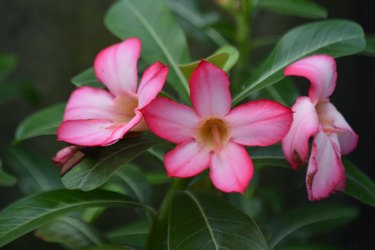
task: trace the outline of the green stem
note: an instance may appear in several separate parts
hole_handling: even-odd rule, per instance
[[[175,179],[167,192],[165,197],[163,201],[158,214],[155,218],[150,232],[145,250],[160,250],[163,248],[163,244],[167,236],[168,222],[169,211],[173,196],[176,191],[186,189],[189,183],[190,179]]]
[[[251,47],[249,41],[251,29],[251,0],[241,0],[241,3],[239,7],[239,12],[235,13],[236,31],[236,39],[237,47],[239,51],[239,60],[236,69],[235,79],[232,88],[233,92],[236,93],[241,89],[241,84],[244,75],[246,71],[247,63],[249,59],[251,52]]]

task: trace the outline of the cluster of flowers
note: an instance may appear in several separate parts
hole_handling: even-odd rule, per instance
[[[71,96],[66,107],[62,124],[58,128],[58,140],[81,146],[108,146],[123,138],[126,133],[144,131],[149,129],[158,136],[178,145],[165,155],[164,161],[169,177],[191,177],[208,168],[214,186],[225,192],[244,192],[253,175],[253,163],[244,146],[268,146],[281,141],[285,156],[294,169],[306,163],[309,152],[309,138],[313,137],[312,148],[307,172],[306,183],[310,200],[325,198],[330,194],[345,187],[345,172],[341,159],[341,154],[347,154],[355,148],[358,138],[342,116],[329,101],[328,97],[333,93],[336,81],[336,64],[332,57],[325,55],[315,55],[300,60],[285,68],[285,75],[305,76],[311,83],[308,96],[299,97],[291,109],[271,100],[260,100],[247,102],[232,109],[232,99],[229,86],[230,82],[225,72],[209,62],[202,60],[193,72],[189,81],[191,107],[157,96],[167,79],[168,67],[159,62],[155,63],[146,69],[137,88],[137,64],[141,49],[141,41],[136,38],[130,38],[118,44],[113,45],[101,51],[95,59],[94,66],[96,77],[107,87],[108,91],[101,88],[83,87],[76,89]],[[68,147],[59,152],[55,159],[59,164],[73,158],[74,163],[81,158],[82,154],[76,154],[76,147]]]

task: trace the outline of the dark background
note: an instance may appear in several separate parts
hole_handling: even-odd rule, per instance
[[[0,106],[0,153],[13,139],[16,125],[28,115],[39,109],[55,103],[66,101],[74,87],[70,82],[71,77],[90,66],[97,52],[108,45],[119,41],[106,30],[102,21],[104,14],[113,1],[93,0],[68,0],[62,1],[40,0],[0,0],[0,53],[7,52],[15,53],[19,61],[17,69],[10,77],[11,81],[20,80],[31,82],[36,89],[38,96],[34,101],[26,100],[20,97],[6,104]],[[360,136],[358,147],[349,157],[368,175],[375,179],[375,172],[373,156],[375,136],[373,120],[375,113],[374,95],[375,91],[374,73],[375,67],[375,58],[356,55],[338,59],[338,81],[336,89],[331,99],[337,108],[344,116],[352,127]],[[331,1],[318,1],[329,9],[329,18],[344,18],[356,21],[361,24],[366,33],[375,33],[375,1],[371,0],[333,0]],[[375,221],[373,208],[351,201],[362,209],[362,213],[356,222],[351,224],[351,230],[344,231],[334,239],[342,240],[341,247],[351,249],[375,249],[373,238]],[[289,17],[262,11],[254,23],[252,37],[268,34],[282,34],[293,25],[311,21],[306,19]],[[36,152],[45,154],[47,158],[51,158],[54,153],[62,144],[52,143],[51,137],[28,140],[25,145],[33,148]],[[36,240],[30,235],[9,245],[4,249],[27,249],[28,245],[33,244],[33,249],[60,249],[55,245],[48,245]],[[0,188],[0,208],[17,199],[20,195],[16,188]],[[210,1],[202,1],[205,6],[210,6]]]

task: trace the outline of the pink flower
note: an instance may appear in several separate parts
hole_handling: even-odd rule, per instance
[[[61,167],[61,174],[63,175],[69,170],[75,166],[85,157],[85,153],[83,151],[82,152],[80,147],[70,145],[60,150],[59,150],[53,159],[54,164],[60,167]]]
[[[308,166],[306,181],[309,198],[311,200],[316,200],[328,197],[332,193],[338,190],[343,190],[345,186],[345,171],[341,159],[341,155],[347,154],[353,150],[357,146],[358,137],[348,124],[343,117],[329,101],[329,99],[335,88],[337,76],[336,69],[336,64],[333,58],[327,55],[315,55],[299,60],[286,68],[284,74],[290,76],[290,75],[306,77],[311,83],[308,97],[304,96],[298,98],[292,109],[294,112],[294,121],[288,134],[282,141],[282,145],[285,156],[294,169],[306,162],[309,149],[308,141],[310,137],[314,137],[311,154]]]
[[[263,100],[248,102],[231,110],[232,99],[229,88],[230,83],[226,73],[212,64],[202,60],[193,73],[189,82],[191,100],[193,108],[186,106],[164,98],[157,98],[142,110],[145,120],[151,131],[160,137],[179,145],[165,155],[164,161],[169,177],[190,177],[196,175],[207,168],[210,167],[210,177],[217,188],[225,192],[244,192],[253,174],[253,164],[244,146],[268,146],[281,140],[287,133],[292,122],[292,114],[290,109],[273,101]]]
[[[108,91],[100,88],[84,87],[76,89],[72,94],[68,102],[66,107],[62,124],[59,126],[57,134],[58,140],[81,146],[105,146],[110,145],[118,141],[129,131],[143,131],[148,129],[144,122],[142,114],[139,110],[147,105],[155,98],[162,88],[167,76],[168,68],[162,64],[158,62],[150,66],[144,73],[137,90],[137,62],[140,56],[141,44],[140,40],[136,38],[130,38],[122,42],[106,48],[99,53],[96,58],[94,64],[95,73],[97,77],[108,89]]]

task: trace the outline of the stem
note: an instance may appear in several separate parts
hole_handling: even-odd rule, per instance
[[[189,183],[190,179],[175,179],[167,192],[165,197],[163,201],[158,214],[155,218],[150,232],[145,250],[160,250],[163,248],[163,244],[167,236],[168,222],[169,211],[173,196],[176,191],[186,189]]]
[[[237,93],[241,88],[241,83],[243,79],[243,76],[246,71],[247,63],[250,56],[251,51],[251,47],[249,41],[250,34],[251,30],[251,0],[241,0],[241,3],[239,7],[239,13],[235,15],[236,29],[236,39],[237,47],[239,51],[239,60],[237,65],[234,83],[232,86],[233,93]]]

